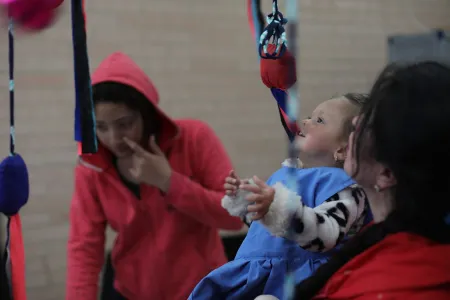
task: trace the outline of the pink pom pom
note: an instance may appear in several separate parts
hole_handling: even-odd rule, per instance
[[[27,30],[36,31],[44,29],[52,24],[57,14],[57,8],[62,4],[63,0],[0,0],[5,10],[8,17],[12,18],[15,23],[21,28]]]

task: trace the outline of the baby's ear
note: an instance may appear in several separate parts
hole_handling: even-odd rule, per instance
[[[347,151],[347,143],[343,144],[336,149],[334,153],[334,157],[335,161],[344,161],[346,159]]]

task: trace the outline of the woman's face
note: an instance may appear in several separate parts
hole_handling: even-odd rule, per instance
[[[121,158],[129,156],[133,153],[124,141],[125,137],[135,142],[140,144],[142,140],[144,129],[142,115],[138,112],[130,109],[125,105],[105,102],[96,104],[95,108],[96,124],[96,133],[100,143],[114,154],[116,157]]]

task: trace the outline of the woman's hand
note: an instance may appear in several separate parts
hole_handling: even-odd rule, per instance
[[[275,190],[260,179],[255,176],[253,178],[254,184],[250,184],[246,183],[241,184],[239,188],[252,193],[245,198],[250,202],[254,204],[248,205],[248,212],[254,212],[255,214],[253,217],[254,220],[258,220],[264,217],[267,213],[274,199],[275,194]]]
[[[227,195],[232,197],[236,196],[238,190],[240,185],[243,184],[248,184],[250,180],[246,179],[240,179],[236,174],[234,170],[230,171],[230,172],[228,177],[226,177],[224,187],[226,194]]]
[[[159,188],[163,192],[167,192],[170,185],[170,179],[172,172],[169,162],[162,151],[156,143],[154,135],[150,139],[149,147],[151,152],[147,151],[138,144],[126,138],[124,140],[134,153],[132,156],[132,166],[129,170],[130,174],[137,182],[142,183]]]
[[[226,177],[224,187],[226,195],[233,197],[236,195],[238,189],[241,184],[241,180],[240,179],[236,174],[234,170],[231,170],[228,177]]]

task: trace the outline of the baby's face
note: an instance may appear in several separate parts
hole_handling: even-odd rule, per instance
[[[308,158],[315,160],[318,164],[323,159],[323,165],[326,166],[334,161],[334,153],[342,143],[343,139],[343,125],[345,120],[348,116],[347,109],[351,104],[347,98],[334,98],[326,101],[317,106],[310,117],[302,121],[301,134],[296,139],[296,146],[300,153],[302,159]]]

